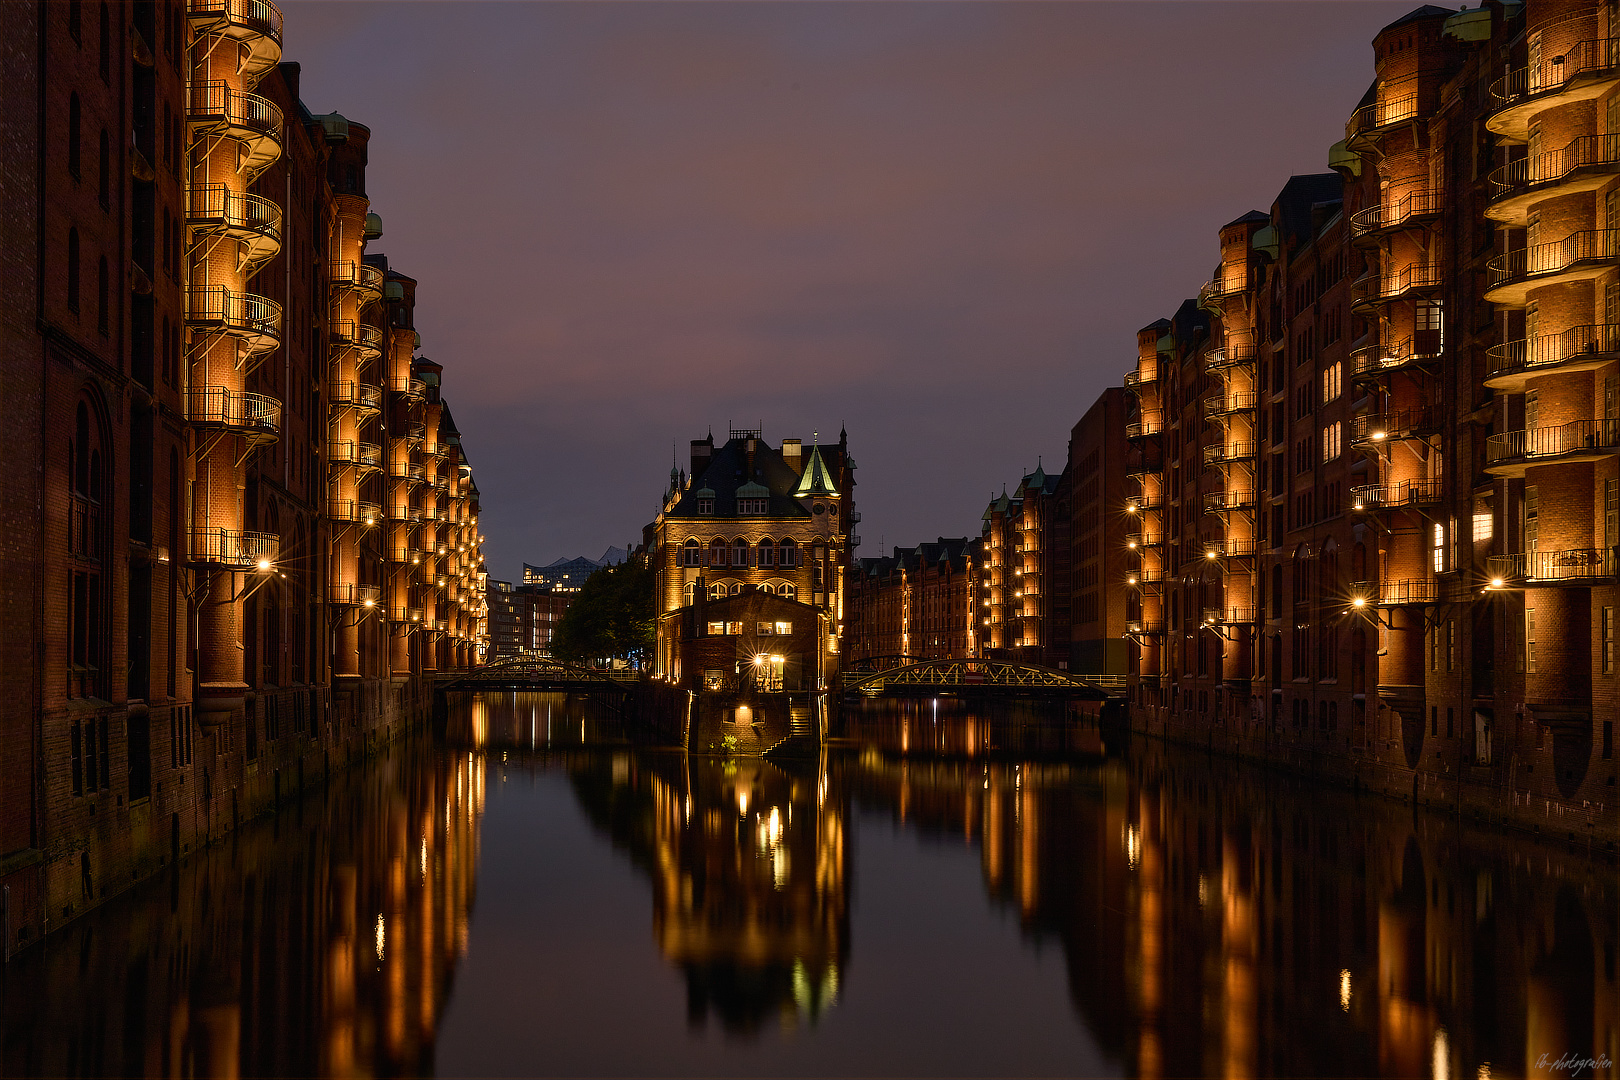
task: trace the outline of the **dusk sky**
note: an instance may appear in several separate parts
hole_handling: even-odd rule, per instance
[[[368,193],[386,228],[374,249],[419,281],[417,315],[424,353],[445,366],[445,388],[481,491],[490,574],[512,580],[522,566],[632,542],[658,510],[675,443],[684,466],[690,439],[762,424],[766,440],[850,432],[865,557],[941,535],[975,535],[986,499],[1038,463],[1061,470],[1071,426],[1134,362],[1134,332],[1192,295],[1217,262],[1217,228],[1250,209],[1266,209],[1291,174],[1318,172],[1372,75],[1371,37],[1417,2],[823,3],[292,2],[285,3],[285,58],[302,64],[302,97],[313,112],[337,111],[372,128]]]

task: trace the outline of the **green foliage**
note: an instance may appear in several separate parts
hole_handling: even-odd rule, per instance
[[[560,659],[585,663],[612,658],[640,662],[654,644],[655,624],[654,608],[655,572],[636,559],[622,564],[597,570],[588,578],[558,624],[552,641],[551,654]]]

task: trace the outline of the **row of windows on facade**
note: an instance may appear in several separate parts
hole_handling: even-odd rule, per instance
[[[749,516],[753,515],[762,516],[770,513],[769,498],[736,498],[735,503],[737,515]],[[697,501],[697,513],[701,515],[711,515],[715,513],[715,499],[708,497],[699,497]],[[813,507],[813,513],[818,514],[824,513],[835,517],[838,512],[836,505],[817,503]]]
[[[706,597],[711,600],[721,600],[731,596],[741,595],[742,582],[720,582],[706,586]],[[758,591],[791,599],[797,599],[797,588],[794,584],[786,582],[768,582],[758,585]],[[696,582],[687,582],[683,588],[683,602],[689,606],[696,601]],[[819,591],[822,587],[820,567],[816,568],[815,589]]]
[[[798,542],[790,538],[777,542],[769,538],[762,539],[755,546],[740,538],[729,542],[721,537],[709,542],[706,558],[704,547],[695,539],[687,539],[681,550],[680,565],[684,567],[721,567],[726,566],[745,567],[750,566],[792,568],[799,565],[800,557]]]
[[[707,622],[707,636],[741,636],[744,632],[745,622],[740,620],[717,620]],[[787,636],[793,634],[793,623],[789,621],[760,621],[754,623],[754,636]]]

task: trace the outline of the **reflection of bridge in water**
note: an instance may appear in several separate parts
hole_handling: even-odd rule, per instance
[[[842,674],[845,692],[889,696],[984,695],[1057,696],[1103,702],[1124,700],[1125,680],[1124,676],[1080,675],[1056,669],[1016,662],[980,659],[924,659],[907,656],[889,656],[858,659]]]
[[[562,690],[587,693],[608,691],[621,693],[638,682],[638,673],[632,670],[602,669],[564,662],[547,657],[515,657],[493,663],[468,672],[446,673],[435,680],[435,691]]]

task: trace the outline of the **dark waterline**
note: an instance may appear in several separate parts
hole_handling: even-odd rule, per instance
[[[610,715],[559,695],[502,695],[457,700],[445,739],[419,736],[51,936],[0,974],[0,1075],[686,1075],[1583,1076],[1594,1071],[1537,1069],[1540,1057],[1616,1058],[1616,870],[1605,862],[1524,836],[1474,830],[1457,820],[1144,741],[1105,759],[1099,740],[1035,706],[965,709],[948,701],[866,706],[847,718],[845,744],[803,763],[696,757],[630,745]]]

